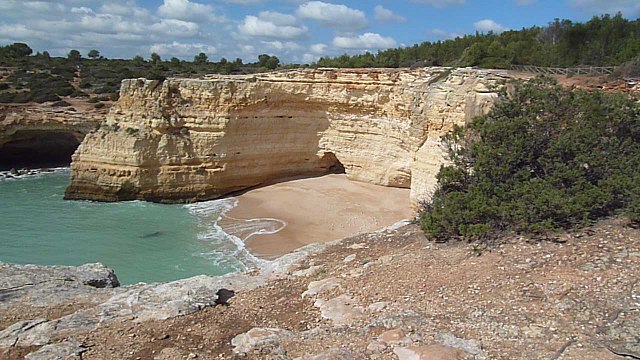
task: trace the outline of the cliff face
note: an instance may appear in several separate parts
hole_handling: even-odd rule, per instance
[[[165,202],[189,201],[210,199],[286,176],[322,174],[342,167],[350,179],[388,186],[412,188],[412,201],[417,203],[435,184],[435,175],[444,159],[439,143],[440,136],[457,124],[462,125],[473,116],[487,112],[497,95],[492,89],[503,84],[507,77],[505,73],[466,69],[428,68],[416,70],[367,69],[363,70],[305,70],[248,76],[212,76],[205,79],[170,79],[161,83],[139,79],[125,80],[122,85],[120,99],[111,110],[106,122],[96,131],[89,134],[73,156],[71,184],[66,193],[66,198],[111,201],[138,199]]]
[[[69,164],[71,156],[87,133],[95,129],[106,116],[106,110],[99,110],[85,106],[81,108],[71,110],[67,108],[57,108],[41,104],[31,104],[29,105],[0,105],[0,169],[51,163]]]

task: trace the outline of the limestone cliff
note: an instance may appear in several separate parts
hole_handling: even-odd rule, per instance
[[[169,79],[163,82],[136,79],[123,81],[119,101],[112,108],[106,122],[96,131],[89,134],[73,156],[72,181],[66,193],[67,199],[90,199],[104,201],[139,199],[164,202],[206,200],[287,176],[322,174],[342,167],[350,179],[388,186],[411,188],[414,203],[427,195],[435,183],[435,175],[444,159],[439,143],[440,136],[457,124],[462,125],[473,116],[487,111],[497,95],[494,90],[509,77],[503,72],[469,69],[426,68],[417,70],[401,69],[336,69],[302,70],[247,76],[211,76],[204,79]]]
[[[28,104],[0,105],[0,169],[14,167],[52,163],[69,164],[71,156],[86,134],[95,129],[106,116],[106,110],[93,109],[93,104],[87,104],[82,100],[76,100],[73,108],[58,108],[45,104]]]

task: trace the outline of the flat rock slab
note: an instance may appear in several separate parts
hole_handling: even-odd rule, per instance
[[[311,355],[306,355],[302,357],[296,358],[293,360],[353,360],[357,359],[353,354],[343,349],[333,348],[319,354]]]
[[[236,336],[232,340],[233,352],[237,354],[248,354],[255,350],[263,347],[267,345],[277,345],[281,339],[290,336],[292,333],[286,330],[274,328],[253,328],[247,332]]]
[[[347,295],[341,295],[328,301],[320,300],[315,300],[317,301],[313,304],[320,309],[322,318],[327,319],[332,321],[334,325],[350,325],[355,321],[363,317],[364,309],[356,304],[353,298]]]
[[[405,333],[401,328],[394,329],[388,330],[381,334],[379,338],[379,341],[385,344],[393,345],[404,344],[409,344],[413,341],[405,335]]]
[[[484,355],[480,342],[476,340],[467,340],[458,338],[454,335],[450,333],[441,333],[436,336],[436,342],[444,346],[459,349],[471,355],[480,357],[484,357]]]
[[[430,345],[428,346],[419,346],[397,347],[393,350],[399,360],[463,360],[465,355],[461,350],[439,345]]]
[[[77,267],[69,266],[48,266],[8,264],[0,262],[0,309],[6,309],[16,305],[45,306],[51,306],[59,304],[85,302],[95,303],[109,297],[113,294],[113,289],[120,285],[116,275],[112,270],[99,263],[82,265]]]
[[[82,355],[87,349],[78,342],[74,341],[66,341],[61,343],[48,345],[44,346],[38,350],[25,356],[25,360],[57,360],[82,359]]]
[[[317,247],[309,246],[270,263],[270,267],[257,274],[232,273],[222,276],[207,276],[203,275],[165,283],[139,284],[121,287],[113,271],[100,264],[89,264],[77,267],[59,266],[15,265],[0,262],[0,311],[8,312],[17,311],[24,306],[41,307],[86,303],[87,307],[56,319],[36,318],[20,321],[0,330],[0,348],[42,346],[42,351],[32,353],[35,359],[58,356],[45,354],[62,353],[70,349],[77,349],[72,341],[87,333],[112,323],[160,320],[189,314],[211,306],[215,306],[224,294],[233,294],[238,291],[246,291],[261,286],[271,279],[279,277],[288,272],[290,267]]]
[[[320,294],[340,287],[340,283],[338,279],[334,277],[330,278],[309,282],[308,288],[302,295],[303,298],[308,297],[314,297]]]
[[[181,315],[185,315],[216,304],[218,291],[224,287],[225,277],[198,276],[187,279],[158,284],[142,284],[124,288],[104,302],[94,307],[76,312],[53,321],[41,320],[18,323],[0,332],[0,346],[22,346],[43,345],[76,334],[88,332],[113,321],[131,320],[136,321],[161,320]]]
[[[294,274],[291,274],[295,277],[310,277],[316,275],[321,272],[324,268],[324,266],[320,265],[316,265],[308,268],[299,270],[292,273]]]

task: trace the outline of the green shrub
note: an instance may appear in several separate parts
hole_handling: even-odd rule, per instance
[[[63,96],[69,96],[73,94],[75,90],[70,84],[69,86],[65,86],[56,88],[53,89],[53,91],[56,95]]]
[[[58,96],[54,94],[44,93],[39,93],[37,94],[33,94],[33,96],[28,97],[28,100],[24,102],[27,102],[32,101],[37,103],[52,102],[56,102],[61,100],[62,99]],[[30,94],[28,93],[22,93],[25,94]]]
[[[53,107],[67,107],[71,106],[68,102],[64,101],[57,101],[50,105]]]
[[[587,225],[599,218],[623,212],[635,221],[640,220],[640,109],[635,100],[623,95],[565,89],[549,78],[541,77],[525,83],[517,83],[510,98],[502,98],[488,115],[474,119],[465,130],[457,128],[443,139],[452,163],[442,167],[438,175],[438,188],[421,215],[421,224],[426,233],[439,240],[460,237],[470,240],[480,239],[506,231],[525,233],[541,233]]]
[[[15,93],[4,92],[6,93],[0,93],[0,103],[12,103],[14,98]]]
[[[73,79],[75,75],[75,71],[73,67],[71,66],[66,66],[62,67],[54,67],[50,69],[51,73],[55,75],[58,75],[69,80]]]
[[[88,98],[89,96],[89,95],[82,91],[78,90],[74,90],[74,92],[69,96],[76,98]]]
[[[104,86],[94,90],[95,93],[98,94],[103,94],[114,93],[118,91],[119,90],[119,86],[114,86],[112,87],[108,86]]]

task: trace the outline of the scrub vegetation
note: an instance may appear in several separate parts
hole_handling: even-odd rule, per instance
[[[426,233],[437,240],[460,238],[472,241],[494,238],[496,234],[507,232],[539,234],[588,225],[600,218],[623,213],[635,221],[640,221],[640,109],[636,100],[626,95],[563,88],[550,78],[542,77],[530,81],[517,83],[509,94],[505,93],[488,115],[475,118],[465,129],[457,128],[443,138],[451,163],[442,167],[437,177],[438,187],[431,201],[425,205],[421,217],[421,226]]]

